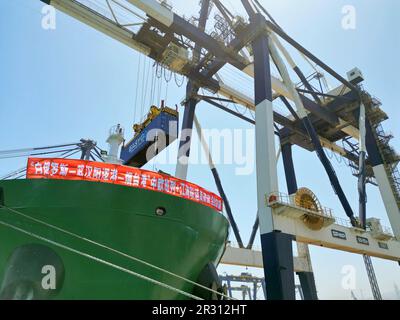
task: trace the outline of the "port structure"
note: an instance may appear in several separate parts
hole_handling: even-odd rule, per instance
[[[399,243],[400,237],[400,176],[397,166],[400,159],[389,143],[392,136],[384,132],[381,123],[388,118],[381,108],[381,103],[362,87],[363,76],[359,70],[353,70],[344,78],[292,38],[283,29],[257,0],[240,0],[247,14],[246,18],[233,16],[224,5],[222,0],[202,0],[199,17],[188,21],[175,13],[166,1],[146,0],[105,0],[107,5],[101,10],[84,0],[40,0],[145,55],[172,71],[188,78],[182,129],[193,129],[197,103],[204,101],[255,125],[258,212],[254,230],[260,229],[262,254],[257,263],[264,268],[268,299],[295,299],[295,292],[292,241],[296,241],[306,254],[309,268],[311,263],[307,245],[312,244],[362,254],[371,268],[369,256],[400,261]],[[316,153],[348,219],[348,225],[339,224],[337,219],[321,210],[311,210],[298,205],[292,200],[299,191],[292,156],[293,145]],[[359,195],[359,215],[355,215],[327,156],[326,149],[346,159],[358,179]],[[378,185],[393,233],[385,232],[377,222],[366,218],[366,182]],[[218,72],[228,64],[254,80],[254,99],[221,81]],[[279,137],[286,178],[289,201],[283,199],[277,181],[275,134]],[[305,297],[317,298],[313,274],[309,271],[300,271],[299,275]],[[312,76],[306,76],[289,53],[287,46],[297,51],[318,70]],[[179,148],[176,176],[185,180],[187,173],[187,159],[190,155],[190,148]],[[255,119],[249,118],[222,103],[236,103],[255,113]],[[219,12],[215,32],[206,32],[212,8]],[[339,84],[335,89],[324,89],[321,84],[326,76],[334,78]],[[287,116],[273,109],[276,101],[282,101],[291,115]],[[180,146],[190,143],[191,135],[180,139]],[[251,243],[246,249],[240,238],[239,250],[251,250]],[[272,75],[271,64],[276,66],[279,76]],[[199,94],[199,88],[207,90],[211,95]],[[219,191],[223,190],[221,181],[215,178]],[[235,226],[233,214],[229,213],[230,223]],[[125,17],[124,23],[118,16],[122,10]],[[126,15],[132,16],[132,22],[126,22]],[[234,230],[238,241],[239,230]]]
[[[263,299],[266,299],[266,286],[264,278],[257,277],[247,272],[243,272],[239,275],[227,275],[229,274],[220,275],[220,278],[224,285],[226,289],[226,293],[232,298],[233,296],[233,292],[238,291],[242,293],[242,299],[245,300],[248,298],[247,300],[259,300],[258,292],[262,289]],[[301,300],[305,299],[302,289],[300,285],[296,285],[295,288]],[[237,286],[233,285],[236,283],[240,284]]]
[[[258,300],[258,293],[259,289],[262,289],[263,295],[265,300],[266,293],[265,280],[262,278],[254,276],[246,272],[244,272],[239,275],[221,275],[220,278],[226,288],[227,293],[231,299],[233,296],[233,292],[238,291],[242,293],[242,299],[245,300],[247,296],[248,300]],[[237,283],[241,286],[234,286],[234,283]]]

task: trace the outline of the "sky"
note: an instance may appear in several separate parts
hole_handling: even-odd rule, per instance
[[[93,138],[105,150],[108,128],[118,123],[125,127],[127,140],[133,135],[132,124],[139,119],[158,97],[165,99],[168,106],[180,105],[185,93],[184,85],[180,87],[173,80],[168,84],[161,82],[161,91],[156,89],[151,100],[149,89],[151,79],[143,75],[143,69],[152,72],[151,64],[133,50],[73,19],[61,13],[57,13],[56,30],[44,30],[41,25],[43,4],[38,0],[1,0],[0,5],[0,56],[1,62],[0,89],[0,150],[75,142],[82,138]],[[400,151],[400,109],[397,105],[400,41],[397,31],[400,27],[400,2],[396,0],[337,0],[333,1],[313,0],[283,0],[277,1],[259,0],[290,35],[342,75],[354,67],[360,68],[366,80],[364,86],[383,102],[383,109],[390,117],[384,124],[386,130],[394,135],[393,146]],[[343,266],[350,265],[355,267],[357,278],[354,293],[360,298],[372,298],[362,256],[314,247],[310,247],[319,298],[324,299],[350,299],[350,291],[341,288]],[[244,176],[235,175],[235,165],[220,165],[218,169],[243,238],[247,242],[256,214],[256,184],[255,173]],[[294,155],[298,184],[314,191],[323,205],[332,208],[337,216],[346,217],[316,156],[295,146]],[[203,102],[197,106],[197,117],[205,129],[254,129],[249,125]],[[383,298],[394,298],[394,282],[400,287],[400,266],[393,262],[372,258]],[[342,162],[333,158],[332,163],[354,210],[357,210],[357,184],[348,167]],[[217,191],[207,164],[189,166],[188,180],[213,191]],[[381,218],[384,225],[389,225],[377,187],[368,186],[367,215]],[[343,7],[352,5],[356,11],[356,29],[342,28]],[[0,160],[0,175],[23,166],[27,159]],[[188,0],[176,10],[186,15],[198,13],[197,0]],[[164,165],[156,160],[146,166],[150,169],[160,169],[174,174],[174,165]],[[226,0],[226,4],[234,13],[244,14],[239,0]],[[278,176],[280,189],[286,192],[282,163],[278,162]],[[221,266],[219,271],[223,273],[244,272],[244,268]],[[167,150],[174,157],[176,143]],[[251,269],[252,274],[262,275],[262,271]],[[302,64],[307,72],[311,71],[307,65]],[[243,79],[242,85],[248,90]],[[183,107],[178,109],[183,115]]]

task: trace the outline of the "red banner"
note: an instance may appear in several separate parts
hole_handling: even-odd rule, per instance
[[[154,172],[126,166],[81,160],[50,158],[28,158],[27,179],[50,179],[73,180],[81,180],[115,184],[121,185],[129,187],[145,189],[160,192],[194,201],[210,207],[218,211],[222,211],[222,200],[219,196],[196,185],[170,176]]]

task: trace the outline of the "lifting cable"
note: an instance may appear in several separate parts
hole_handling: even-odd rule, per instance
[[[0,155],[14,153],[23,153],[35,151],[48,149],[52,149],[64,147],[75,146],[80,144],[79,142],[77,143],[72,143],[59,145],[40,147],[30,148],[18,149],[10,150],[6,150],[0,151]]]
[[[26,175],[26,172],[27,168],[25,165],[24,167],[7,174],[6,175],[1,177],[0,180],[5,180],[14,177],[14,179],[18,179],[21,178]],[[61,158],[67,158],[72,156],[79,152],[81,152],[81,149],[80,148],[76,148],[66,152],[59,156]]]
[[[157,106],[160,102],[160,87],[161,81],[160,83],[160,78],[162,78],[162,68],[160,74],[160,67],[158,62],[156,62],[155,65],[154,78],[155,76],[154,89],[154,96],[152,102],[152,106],[153,104]],[[154,101],[155,99],[155,103]]]
[[[1,177],[0,176],[0,180],[5,180],[17,175],[21,175],[20,174],[25,172],[27,168],[26,166],[23,167],[7,174]]]
[[[240,111],[236,103],[235,102],[231,102],[233,105],[237,113],[242,116],[245,116],[248,111],[248,108],[244,107],[244,111]],[[229,104],[229,102],[224,103],[223,101],[219,101],[219,103],[223,106],[228,109],[230,109]],[[221,98],[220,94],[218,92],[217,94],[217,98]],[[202,93],[204,96],[204,91],[202,88]]]
[[[146,74],[148,75],[149,70],[146,70],[149,68],[146,68],[148,64],[148,61],[146,57],[144,57],[143,62],[142,79],[141,84],[142,82],[141,99],[141,104],[140,109],[141,111],[139,117],[139,121],[137,122],[141,122],[143,117],[143,108],[145,103],[145,99],[147,90],[146,78]]]
[[[250,111],[249,113],[251,117],[255,122],[256,118],[255,120],[255,114],[253,114],[253,111]]]
[[[138,65],[137,69],[136,84],[135,100],[134,109],[134,124],[137,120],[136,119],[137,115],[137,111],[138,107],[137,102],[138,104],[139,81],[141,70],[141,66],[142,54],[139,54]]]
[[[184,85],[185,78],[183,75],[180,82],[177,80],[177,75],[175,72],[174,75],[175,82],[178,87],[182,87],[183,83]]]
[[[4,159],[15,158],[34,156],[45,155],[50,154],[54,154],[62,152],[68,152],[76,149],[65,149],[63,150],[52,151],[46,152],[30,153],[28,154],[16,155],[0,156],[0,160]]]
[[[165,101],[168,101],[168,95],[169,83],[172,79],[173,75],[173,73],[172,71],[167,69],[168,68],[163,68],[163,72],[164,76],[163,77],[165,81],[166,84],[165,89],[165,93],[164,98],[165,96]],[[170,75],[168,78],[167,75],[167,71],[170,71]]]
[[[149,104],[150,106],[153,105],[155,93],[155,79],[156,75],[155,64],[153,64],[151,71],[151,78],[150,95],[150,102]]]
[[[332,151],[333,154],[337,163],[340,164],[343,162],[343,158],[339,155],[338,155],[334,152]]]
[[[163,68],[158,61],[157,63],[156,61],[156,76],[158,79],[162,78],[163,72]]]
[[[172,70],[168,70],[170,71],[170,75],[171,76],[167,77],[167,69],[164,69],[164,78],[167,83],[169,83],[172,79],[173,75],[173,71]]]
[[[52,154],[61,153],[58,157],[63,159],[71,157],[79,152],[83,151],[80,147],[76,147],[76,148],[61,150],[45,152],[37,153],[32,153],[21,155],[11,156],[11,155],[4,157],[0,157],[0,159],[12,158],[21,157],[25,157],[41,155],[45,155]],[[26,166],[25,166],[21,168],[11,172],[1,177],[0,176],[0,180],[4,180],[9,179],[13,176],[15,180],[25,175],[25,172],[27,168]],[[98,150],[102,151],[101,150],[101,149],[96,146],[94,149],[94,153],[99,159],[100,160],[104,162],[102,158],[101,154]],[[42,150],[45,148],[41,147],[43,148],[34,148],[38,150],[40,149]],[[23,150],[32,150],[30,149],[20,149]]]
[[[160,78],[162,77],[158,78],[158,89],[157,104],[160,103],[161,99],[162,84],[163,84],[162,78]]]
[[[168,101],[168,96],[169,82],[166,82],[165,91],[165,101]]]
[[[258,0],[251,0],[255,5],[256,3],[256,8],[257,10],[257,5],[266,16],[267,14],[267,16],[275,26],[282,30],[282,29],[279,25],[274,19],[270,13],[264,8]]]
[[[94,149],[93,150],[94,152],[97,156],[102,162],[105,162],[101,153],[103,150],[101,149],[96,145]]]
[[[0,204],[0,208],[4,208],[13,213],[53,229],[69,235],[102,248],[134,261],[141,263],[156,270],[163,272],[167,274],[194,285],[211,292],[219,295],[224,298],[233,299],[217,291],[213,290],[191,280],[178,275],[165,269],[156,266],[150,263],[138,258],[132,256],[120,251],[107,246],[69,231],[48,223],[36,218],[30,216],[24,213],[13,208],[8,207]]]
[[[144,88],[143,89],[144,93],[143,94],[143,100],[141,108],[141,122],[144,118],[146,109],[145,106],[147,103],[147,96],[149,81],[149,79],[151,71],[151,62],[149,58],[146,58],[147,65],[146,70],[146,71],[143,75],[146,80],[147,81],[143,81]]]

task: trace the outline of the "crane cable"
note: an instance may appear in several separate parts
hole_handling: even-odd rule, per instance
[[[155,82],[156,75],[155,64],[153,64],[151,71],[151,78],[150,95],[150,101],[149,105],[153,105],[155,93],[155,86],[156,86]]]
[[[4,180],[9,179],[13,176],[15,180],[25,175],[25,172],[27,168],[27,166],[21,167],[23,168],[18,169],[0,177],[0,180]],[[58,153],[63,152],[63,153],[58,156],[59,158],[63,158],[64,159],[72,156],[81,151],[82,150],[78,147],[73,149],[67,150],[64,153],[63,150],[60,150],[54,153]],[[28,155],[24,155],[25,156],[38,155],[36,154],[30,154]],[[51,152],[47,153],[42,153],[45,154],[50,154]]]
[[[147,92],[148,85],[150,73],[151,72],[150,67],[151,69],[151,64],[149,59],[145,57],[143,64],[142,83],[142,96],[141,107],[140,122],[143,120],[144,116],[144,105],[146,104]],[[147,74],[147,78],[146,76]]]
[[[207,290],[211,292],[219,295],[225,298],[229,298],[229,297],[219,292],[204,286],[189,279],[185,278],[167,270],[160,267],[154,265],[141,259],[137,258],[115,249],[87,238],[81,236],[72,232],[48,223],[36,218],[34,218],[17,210],[13,208],[8,207],[4,205],[0,205],[0,208],[4,208],[13,213],[53,229],[69,235],[107,250],[129,259],[143,264],[156,270],[160,271],[201,288]]]
[[[177,74],[175,72],[174,74],[174,78],[175,82],[178,87],[182,87],[183,83],[184,85],[185,78],[183,75],[181,79],[182,79],[181,82],[178,82],[177,78]]]
[[[168,91],[169,87],[169,82],[166,82],[165,91],[165,101],[168,101],[168,93],[169,89]]]
[[[76,148],[74,149],[66,149],[54,151],[42,152],[32,153],[16,155],[0,156],[0,160],[4,159],[17,158],[33,156],[38,156],[50,154],[55,154],[63,152],[68,152],[76,150]]]
[[[23,153],[35,151],[48,149],[52,149],[64,147],[75,146],[80,144],[80,142],[75,142],[77,143],[71,143],[58,145],[41,147],[30,148],[18,149],[8,150],[4,150],[0,151],[0,155],[6,154],[19,153]]]
[[[172,70],[168,70],[170,71],[170,75],[171,76],[167,77],[167,69],[164,69],[164,78],[167,83],[169,83],[172,79],[173,75],[173,71]]]
[[[140,81],[139,80],[141,70],[141,66],[142,54],[139,54],[138,65],[137,69],[136,84],[135,100],[134,111],[134,123],[136,122],[137,112],[138,107],[137,104],[138,100],[139,84]]]
[[[162,83],[163,85],[162,77],[161,77],[157,79],[158,83],[158,88],[157,103],[160,103],[161,99]]]
[[[148,87],[150,75],[152,73],[151,70],[152,68],[151,61],[148,57],[147,59],[147,63],[148,61],[147,68],[147,72],[146,83],[145,88],[147,89]],[[149,104],[147,100],[147,94],[148,90],[143,90],[145,91],[144,96],[144,101],[142,105],[142,119],[144,119],[146,112],[147,108],[145,106]]]

